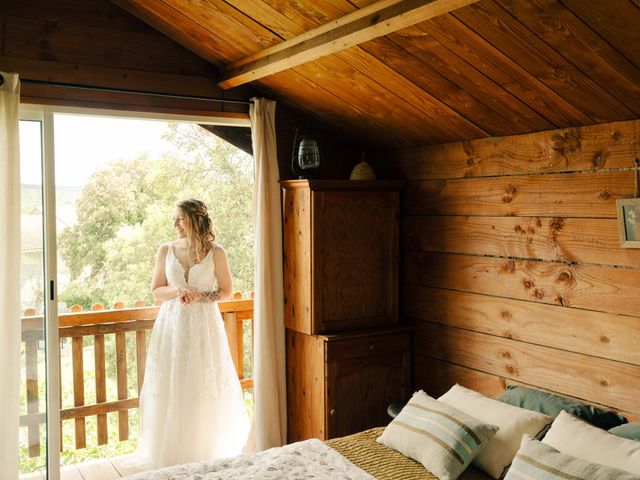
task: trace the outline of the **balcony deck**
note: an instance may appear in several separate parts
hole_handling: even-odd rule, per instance
[[[134,454],[106,459],[101,459],[83,463],[61,467],[61,480],[116,480],[141,471],[148,470],[149,466],[144,463]],[[20,475],[19,480],[45,480],[46,476],[40,472],[26,474]]]

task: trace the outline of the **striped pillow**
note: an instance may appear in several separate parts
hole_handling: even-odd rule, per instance
[[[535,439],[529,435],[525,434],[522,439],[521,445],[504,479],[505,480],[579,480],[583,479],[596,480],[636,480],[639,478],[634,474],[611,467],[597,464],[565,454],[561,454],[558,450]]]
[[[452,407],[435,400],[422,391],[418,391],[376,441],[403,454],[419,462],[428,470],[442,480],[455,480],[467,467],[499,427],[486,424]]]

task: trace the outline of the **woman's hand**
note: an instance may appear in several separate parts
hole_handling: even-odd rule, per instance
[[[178,298],[180,298],[181,304],[189,304],[200,301],[202,299],[202,295],[199,290],[194,287],[185,287],[178,289],[177,294]]]

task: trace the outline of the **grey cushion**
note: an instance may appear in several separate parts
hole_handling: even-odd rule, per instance
[[[393,419],[397,417],[397,416],[404,407],[406,404],[406,402],[396,402],[398,403],[393,403],[388,406],[387,411],[388,415]]]
[[[608,432],[614,435],[632,440],[640,441],[640,423],[628,423],[609,429]]]
[[[615,413],[597,408],[591,405],[585,404],[578,401],[531,388],[519,386],[511,386],[496,399],[509,404],[531,410],[537,411],[550,416],[555,417],[563,410],[597,427],[607,430],[627,422],[627,419]]]

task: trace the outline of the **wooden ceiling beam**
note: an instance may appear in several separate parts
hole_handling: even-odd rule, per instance
[[[218,86],[223,89],[229,89],[294,67],[410,26],[474,3],[479,0],[380,0],[374,3],[277,45],[266,49],[223,67]]]

